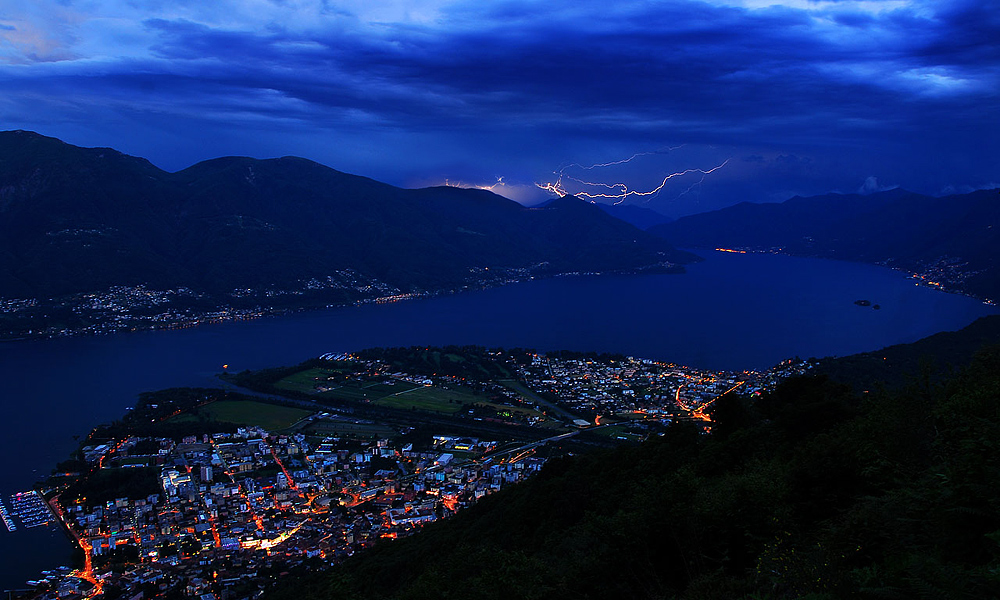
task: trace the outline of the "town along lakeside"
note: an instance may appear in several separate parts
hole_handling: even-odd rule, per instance
[[[206,324],[249,320],[304,311],[368,304],[383,304],[491,288],[540,278],[587,275],[638,274],[677,274],[686,272],[683,266],[665,261],[639,268],[605,272],[553,272],[545,262],[526,267],[472,267],[463,281],[456,285],[424,289],[415,287],[405,290],[352,269],[338,270],[329,275],[299,280],[294,287],[239,288],[224,294],[211,294],[186,287],[171,289],[154,289],[144,284],[112,286],[106,290],[72,294],[51,298],[0,298],[0,341],[16,341],[151,330],[181,329]]]
[[[342,352],[358,348],[420,344],[473,344],[514,347],[591,349],[673,361],[715,369],[763,369],[789,356],[847,355],[914,340],[940,331],[960,329],[980,315],[996,313],[996,309],[967,298],[921,287],[892,270],[854,263],[773,255],[716,253],[681,277],[663,275],[548,278],[466,293],[387,304],[373,304],[180,330],[109,336],[89,336],[0,344],[0,365],[7,403],[5,421],[11,434],[4,438],[8,455],[21,457],[8,465],[2,499],[26,490],[77,447],[74,437],[122,415],[142,391],[174,387],[216,387],[221,366],[229,362],[230,370],[259,369],[271,365],[294,364],[331,350]],[[4,588],[22,588],[26,580],[55,565],[70,564],[70,544],[56,528],[21,528],[9,535],[0,528]],[[854,305],[858,297],[882,304],[879,311]]]
[[[329,354],[293,367],[222,375],[226,381],[255,393],[213,389],[179,388],[143,394],[136,407],[120,420],[93,430],[73,458],[63,463],[39,490],[83,553],[77,568],[48,571],[18,595],[28,598],[82,597],[188,597],[239,598],[251,596],[291,571],[333,564],[384,539],[406,536],[536,472],[551,457],[613,445],[638,443],[681,421],[710,432],[710,408],[716,399],[735,390],[751,395],[763,393],[788,376],[807,372],[810,363],[791,359],[763,372],[719,372],[612,354],[487,349],[470,347],[374,349],[350,354]]]

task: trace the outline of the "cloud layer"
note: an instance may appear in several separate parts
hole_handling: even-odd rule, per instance
[[[868,179],[932,193],[1000,180],[1000,8],[989,0],[687,1],[610,3],[587,0],[387,3],[284,0],[216,1],[42,0],[0,9],[0,127],[29,128],[82,145],[112,145],[173,170],[219,154],[303,155],[338,168],[404,184],[454,179],[531,185],[568,163],[593,164],[682,143],[685,149],[645,159],[628,171],[601,173],[601,177],[628,177],[633,187],[660,180],[664,173],[735,159],[717,176],[678,198],[695,180],[681,181],[649,204],[668,212],[684,212],[742,200],[776,200],[783,194],[857,190]]]

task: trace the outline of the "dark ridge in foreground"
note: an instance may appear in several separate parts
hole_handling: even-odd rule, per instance
[[[815,373],[828,375],[832,379],[852,385],[857,391],[874,390],[880,385],[896,388],[926,380],[941,380],[953,376],[963,366],[969,364],[977,350],[987,345],[1000,345],[1000,315],[990,315],[978,319],[963,329],[953,332],[942,332],[909,344],[898,344],[874,351],[820,361],[815,368]]]
[[[730,395],[717,402],[711,436],[682,425],[642,445],[550,461],[538,476],[487,498],[447,522],[429,526],[412,538],[384,543],[325,572],[300,575],[265,594],[269,600],[360,598],[699,598],[983,598],[1000,596],[1000,455],[994,450],[1000,431],[1000,348],[990,347],[950,380],[859,396],[847,386],[822,376],[791,379],[756,402]]]

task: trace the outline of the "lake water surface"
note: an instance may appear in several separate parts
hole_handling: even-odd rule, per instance
[[[495,289],[384,305],[367,305],[173,331],[0,344],[0,392],[4,429],[0,447],[5,458],[0,487],[5,504],[10,493],[27,489],[76,447],[74,436],[86,434],[94,425],[119,417],[141,391],[177,386],[215,385],[215,376],[228,362],[231,371],[294,364],[323,353],[389,345],[448,344],[610,351],[716,369],[766,368],[788,357],[844,355],[916,340],[939,331],[960,329],[979,317],[998,311],[973,299],[919,287],[899,272],[862,264],[771,255],[713,253],[682,275],[566,277],[526,282]],[[0,589],[24,587],[24,580],[37,578],[41,570],[69,562],[70,545],[58,530],[19,530],[10,534],[0,525]],[[881,305],[881,311],[854,305],[859,298]]]

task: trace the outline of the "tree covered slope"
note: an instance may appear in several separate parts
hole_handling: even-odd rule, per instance
[[[984,598],[1000,596],[1000,452],[1000,352],[995,348],[980,354],[971,366],[947,382],[858,396],[847,387],[822,377],[790,379],[774,393],[753,403],[736,397],[720,403],[713,415],[717,422],[710,436],[682,426],[643,445],[551,461],[537,477],[491,496],[447,522],[428,527],[412,538],[384,543],[334,568],[284,582],[266,595],[273,600],[297,598],[700,598]]]
[[[486,191],[443,187],[407,190],[340,172],[304,159],[291,157],[268,160],[232,157],[206,161],[176,173],[163,172],[147,161],[104,148],[78,148],[28,131],[0,132],[0,297],[43,297],[107,289],[111,285],[145,284],[161,289],[182,286],[213,294],[249,287],[287,287],[346,268],[405,290],[454,286],[463,282],[473,268],[527,268],[541,264],[546,272],[633,269],[665,262],[689,262],[697,257],[673,249],[666,242],[569,197],[542,209],[530,209]]]

